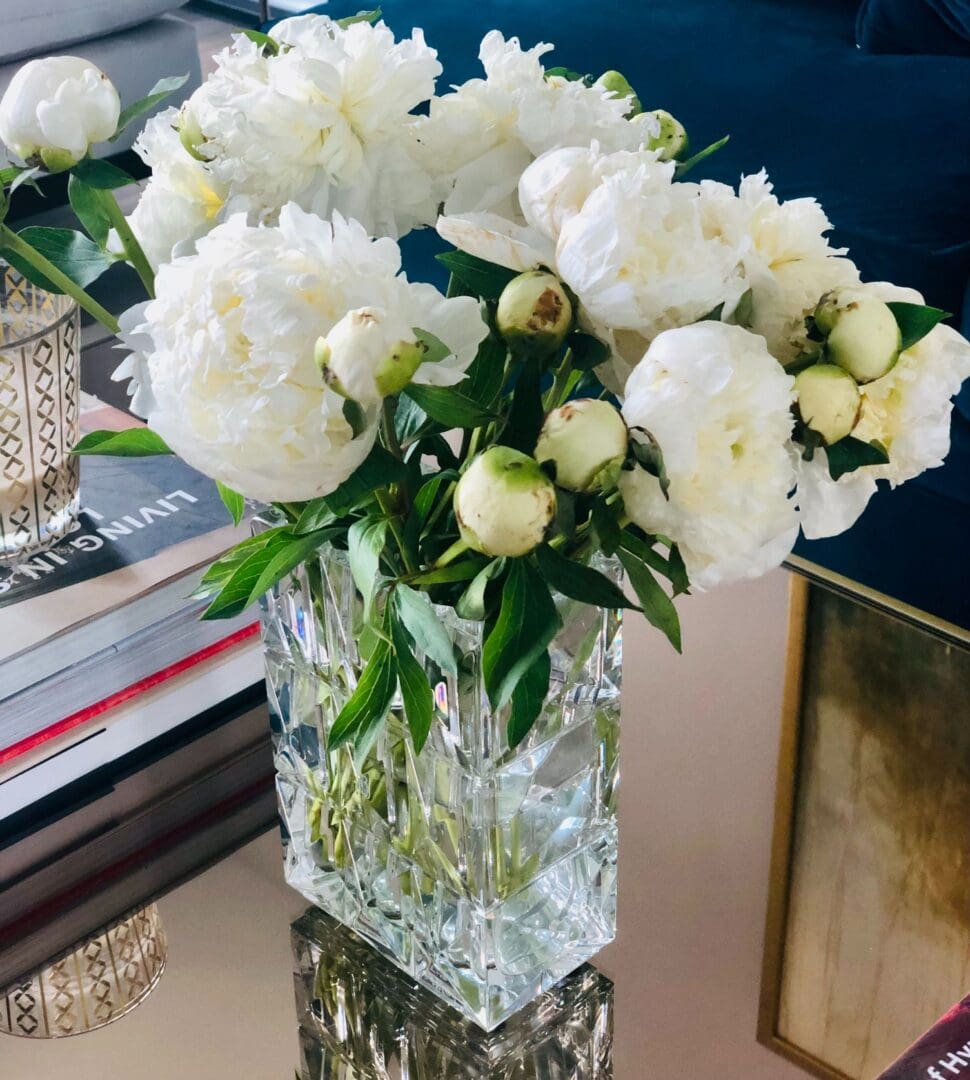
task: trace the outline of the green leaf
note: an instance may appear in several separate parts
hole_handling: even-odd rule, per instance
[[[545,69],[544,78],[558,77],[568,81],[586,82],[590,86],[593,81],[591,76],[582,74],[563,66],[558,66]]]
[[[436,615],[426,594],[415,590],[399,582],[395,587],[393,593],[398,615],[420,651],[430,658],[442,671],[457,676],[457,671],[453,643]]]
[[[414,326],[412,330],[418,341],[424,348],[424,355],[422,363],[438,363],[452,354],[452,350],[442,341],[429,331]]]
[[[398,617],[391,617],[391,634],[396,656],[398,681],[405,714],[416,752],[420,752],[427,738],[432,723],[434,706],[433,693],[426,672],[414,656],[404,628]]]
[[[605,554],[612,555],[620,544],[621,532],[617,516],[623,511],[619,503],[608,506],[602,499],[598,499],[593,502],[591,509],[591,518],[598,545]]]
[[[217,488],[220,498],[230,514],[234,525],[239,525],[245,513],[245,500],[243,496],[227,486],[216,480]]]
[[[292,533],[286,528],[273,533],[261,543],[255,538],[240,545],[211,567],[203,579],[203,585],[214,598],[202,616],[204,620],[233,617],[247,607],[255,585],[266,567],[278,553],[291,545],[293,541]],[[199,586],[198,594],[203,596],[203,587]]]
[[[137,427],[119,431],[100,430],[84,435],[71,451],[74,455],[101,455],[127,457],[138,457],[168,455],[174,453],[156,433],[145,427]]]
[[[510,713],[507,726],[507,737],[510,748],[514,748],[527,736],[541,712],[548,692],[551,669],[551,656],[545,649],[523,675],[512,693]]]
[[[324,497],[325,505],[338,517],[350,512],[363,501],[371,497],[375,489],[406,480],[407,476],[406,466],[398,459],[378,444],[375,444],[366,458],[352,475],[332,493]]]
[[[382,9],[378,7],[370,10],[362,10],[353,16],[349,16],[336,20],[337,25],[346,28],[356,23],[365,22],[373,24],[379,20],[382,14]]]
[[[883,446],[877,442],[867,443],[850,435],[827,447],[826,452],[830,477],[837,481],[841,476],[866,466],[888,464],[889,456]]]
[[[648,567],[627,549],[621,547],[618,552],[620,560],[640,601],[645,616],[649,622],[663,632],[677,651],[681,652],[681,633],[679,617],[671,599],[667,595],[656,580]]]
[[[323,497],[311,501],[305,504],[300,515],[293,529],[296,534],[301,535],[313,532],[331,525],[337,520],[337,516],[330,508],[327,501],[328,497]]]
[[[342,415],[347,422],[351,429],[352,437],[356,438],[362,434],[366,429],[367,425],[367,419],[365,411],[358,402],[350,399],[344,399],[342,406]]]
[[[588,371],[607,361],[611,355],[611,351],[608,345],[592,335],[578,331],[570,336],[567,343],[572,352],[572,366],[578,370]]]
[[[548,545],[540,545],[535,552],[538,567],[546,581],[551,587],[563,595],[587,604],[602,608],[623,608],[639,610],[624,594],[620,588],[601,572],[566,557]]]
[[[544,419],[544,412],[541,391],[541,372],[537,362],[532,361],[522,365],[515,383],[508,423],[499,442],[531,455],[535,448]]]
[[[436,256],[437,260],[443,264],[458,280],[472,290],[475,295],[485,300],[497,300],[507,283],[517,276],[517,272],[481,259],[461,251],[449,251]]]
[[[429,570],[415,575],[408,579],[412,584],[426,586],[472,580],[483,567],[480,558],[472,558],[459,562],[452,563],[443,567]]]
[[[398,400],[395,412],[395,429],[398,439],[402,446],[407,446],[420,436],[422,431],[434,427],[434,422],[430,420],[426,413],[412,400],[402,395]]]
[[[621,546],[653,570],[666,576],[670,576],[671,568],[668,559],[654,549],[651,542],[645,541],[628,530],[624,530],[619,538],[617,546]]]
[[[479,621],[485,619],[485,594],[488,584],[498,576],[505,567],[505,558],[499,558],[491,561],[478,572],[455,606],[456,613],[463,619]]]
[[[327,542],[343,530],[329,529],[316,533],[294,538],[290,543],[280,549],[266,565],[252,590],[246,606],[259,600],[262,595],[268,591]]]
[[[72,178],[76,178],[88,186],[98,190],[114,190],[136,182],[134,177],[106,160],[87,158],[79,162],[71,169]]]
[[[108,141],[113,142],[117,140],[128,125],[134,120],[148,113],[167,97],[179,89],[188,81],[189,75],[161,78],[153,87],[147,96],[133,103],[122,110],[116,130]]]
[[[100,192],[72,174],[68,183],[68,195],[70,204],[80,222],[96,244],[104,250],[112,226]]]
[[[277,56],[280,51],[280,44],[268,34],[255,29],[246,29],[242,31],[244,36],[254,43],[260,46],[265,56]]]
[[[721,321],[725,304],[722,302],[716,306],[700,318],[698,321]]]
[[[455,387],[426,386],[412,383],[402,392],[405,396],[417,404],[426,414],[439,423],[452,427],[473,428],[483,426],[496,418],[495,414],[485,409],[477,402]]]
[[[670,547],[668,562],[668,576],[673,588],[673,596],[689,593],[690,583],[689,578],[684,561],[678,546],[675,544]]]
[[[643,427],[632,427],[630,431],[630,447],[636,462],[650,474],[657,478],[659,482],[660,489],[665,498],[669,500],[669,480],[666,470],[662,451],[659,444],[652,434]]]
[[[364,517],[354,523],[348,533],[348,560],[354,581],[364,600],[365,620],[369,622],[372,614],[374,599],[381,581],[380,566],[380,558],[385,546],[389,522],[383,518]]]
[[[434,505],[443,486],[459,479],[459,473],[454,469],[446,469],[431,476],[423,483],[414,499],[414,513],[422,526],[426,521]]]
[[[731,135],[725,135],[724,137],[709,145],[685,161],[678,163],[675,168],[675,178],[679,179],[691,169],[712,155],[729,141]]]
[[[80,232],[68,229],[31,226],[22,230],[19,235],[22,240],[29,244],[81,287],[85,288],[96,280],[118,260],[103,252],[97,244]],[[29,280],[50,292],[61,293],[61,289],[45,277],[18,254],[0,246],[0,254]]]
[[[466,395],[488,408],[493,407],[502,391],[508,352],[505,343],[496,333],[490,332],[480,345],[475,359],[467,370],[465,380],[460,384]]]
[[[17,175],[13,178],[9,188],[9,194],[11,195],[20,187],[24,185],[31,186],[34,190],[42,193],[42,190],[37,182],[37,177],[43,175],[44,170],[38,166],[25,168],[18,171]]]
[[[263,532],[248,538],[231,548],[215,562],[211,564],[201,578],[199,586],[190,594],[192,599],[203,599],[219,591],[233,573],[250,555],[270,544],[284,542],[293,534],[290,526],[281,526]]]
[[[397,682],[396,658],[391,643],[384,638],[380,638],[359,680],[355,690],[336,718],[328,733],[327,740],[327,750],[331,751],[351,739],[358,741],[385,718],[390,708]]]
[[[498,617],[485,640],[482,652],[482,668],[486,690],[494,709],[499,709],[508,702],[520,679],[534,664],[556,635],[561,623],[547,585],[526,558],[513,559],[503,589],[501,606]]]
[[[951,314],[939,308],[903,302],[888,302],[887,305],[894,315],[902,337],[901,351],[907,350],[929,333],[933,328]]]

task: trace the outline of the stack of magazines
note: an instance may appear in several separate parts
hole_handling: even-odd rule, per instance
[[[230,621],[202,622],[199,616],[205,604],[190,597],[207,565],[244,536],[246,526],[233,527],[212,483],[173,456],[136,459],[85,457],[82,461],[80,521],[75,531],[52,550],[0,566],[0,834],[3,820],[175,728],[262,679],[258,626],[252,610]],[[122,429],[134,423],[127,415],[88,397],[82,411],[82,429]]]

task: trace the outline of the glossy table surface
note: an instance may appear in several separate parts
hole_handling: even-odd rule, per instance
[[[0,1075],[6,1080],[97,1080],[136,1076],[140,1080],[244,1080],[397,1077],[419,1080],[455,1077],[668,1080],[709,1076],[736,1080],[786,1080],[808,1074],[757,1040],[782,697],[788,596],[787,575],[779,572],[750,585],[689,599],[683,620],[693,648],[681,660],[646,635],[631,631],[629,644],[640,662],[626,670],[618,939],[594,962],[603,979],[588,969],[489,1041],[428,1001],[318,917],[302,920],[308,904],[283,882],[279,834],[270,829],[157,901],[167,940],[167,966],[156,987],[139,1006],[106,1027],[67,1038],[41,1040],[0,1034]],[[853,1076],[870,1080],[936,1017],[935,1002],[897,1026],[891,1054],[882,1047],[878,1068],[869,1058]],[[860,978],[854,1013],[837,1018],[843,1026],[864,1032],[882,1017],[878,986],[869,991]],[[734,640],[722,629],[742,609],[749,618],[745,633]]]

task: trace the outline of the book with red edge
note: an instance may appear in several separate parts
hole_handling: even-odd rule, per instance
[[[960,1077],[970,1078],[970,995],[957,1003],[891,1065],[876,1080],[953,1080]]]

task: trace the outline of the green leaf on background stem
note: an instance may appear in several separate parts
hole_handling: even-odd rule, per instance
[[[301,535],[317,531],[334,523],[338,518],[329,507],[325,498],[318,498],[304,505],[301,514],[292,530],[297,534]]]
[[[80,222],[92,239],[101,249],[105,248],[111,228],[110,218],[105,208],[101,192],[90,186],[73,173],[68,180],[68,195],[70,204]]]
[[[514,748],[524,739],[533,726],[541,712],[547,696],[551,671],[551,658],[547,650],[543,651],[520,678],[512,694],[510,713],[507,726],[507,737],[510,748]]]
[[[541,371],[538,363],[533,360],[522,365],[515,383],[508,423],[499,442],[530,455],[534,452],[539,433],[544,420],[544,413],[541,390]]]
[[[136,182],[134,177],[107,161],[99,159],[85,158],[71,169],[72,178],[77,178],[88,186],[98,190],[114,190]]]
[[[667,474],[662,451],[660,445],[651,433],[642,427],[632,427],[630,431],[630,449],[637,463],[658,480],[661,492],[669,502],[669,479]]]
[[[206,620],[233,617],[247,607],[255,585],[266,567],[278,553],[291,545],[294,537],[288,528],[271,531],[267,539],[253,537],[231,551],[208,570],[197,593],[201,596],[203,587],[216,586],[207,592],[215,597],[201,617]]]
[[[106,255],[96,243],[80,232],[68,229],[31,226],[22,230],[18,235],[80,287],[85,288],[96,280],[117,261],[114,256]],[[0,244],[0,255],[32,282],[50,292],[61,294],[62,290],[37,270],[18,253],[10,251]]]
[[[452,350],[442,341],[429,331],[414,326],[412,329],[418,341],[424,348],[424,357],[421,363],[438,363],[452,354]]]
[[[10,183],[9,194],[13,194],[20,187],[26,184],[40,192],[41,190],[37,182],[37,178],[43,174],[44,170],[38,166],[20,169],[16,176],[12,178],[12,182]]]
[[[370,498],[375,490],[407,479],[407,468],[401,461],[380,445],[375,443],[367,457],[349,478],[331,493],[323,497],[323,501],[333,514],[339,517],[349,512],[366,499]]]
[[[623,511],[620,504],[607,505],[602,498],[597,498],[592,504],[590,512],[593,528],[599,548],[607,555],[613,555],[621,539],[621,531],[618,521],[619,514]]]
[[[877,442],[867,443],[850,435],[825,448],[830,476],[834,480],[838,480],[841,476],[866,466],[888,464],[889,456],[884,447]]]
[[[179,89],[188,81],[189,74],[160,79],[145,97],[136,101],[121,111],[117,128],[115,132],[108,141],[115,142],[128,125],[134,120],[148,113],[167,97]]]
[[[416,518],[421,527],[429,516],[443,486],[459,479],[459,472],[454,469],[445,469],[427,478],[420,488],[415,496],[413,514]]]
[[[290,543],[281,548],[267,563],[251,592],[246,606],[256,602],[282,579],[314,553],[327,541],[342,532],[338,529],[328,529],[312,534],[293,538]]]
[[[653,548],[652,543],[644,540],[627,529],[621,533],[617,545],[623,547],[647,566],[657,572],[669,577],[671,573],[671,567],[667,558]]]
[[[413,441],[418,438],[424,429],[434,427],[434,423],[416,402],[405,396],[399,396],[395,416],[395,431],[398,439],[402,446],[407,446]]]
[[[391,624],[391,636],[396,656],[398,681],[405,715],[416,751],[420,752],[426,740],[431,727],[434,707],[433,694],[426,672],[414,656],[403,625],[392,611]]]
[[[547,585],[526,557],[512,560],[504,585],[499,615],[484,642],[482,653],[482,668],[486,690],[493,708],[498,710],[508,702],[519,681],[555,637],[561,623]]]
[[[343,28],[346,28],[356,23],[365,22],[372,24],[377,22],[382,17],[382,9],[379,7],[374,9],[360,11],[354,15],[335,20],[337,24]]]
[[[565,596],[593,606],[612,609],[621,608],[640,610],[637,606],[627,598],[619,587],[601,572],[566,557],[548,545],[541,545],[534,551],[538,567],[546,581],[553,589]]]
[[[482,568],[481,558],[475,557],[469,559],[449,564],[443,567],[428,570],[417,574],[408,579],[412,584],[426,586],[472,580]]]
[[[217,490],[221,500],[230,514],[234,525],[239,525],[245,512],[245,500],[242,495],[220,482],[216,481]]]
[[[517,276],[517,272],[479,258],[461,251],[449,251],[436,256],[437,260],[443,264],[457,279],[473,291],[476,296],[488,300],[497,300],[507,283]]]
[[[678,546],[674,544],[670,546],[668,562],[669,572],[668,576],[673,588],[673,596],[689,593],[690,583],[689,578],[684,561]]]
[[[650,623],[662,631],[677,651],[681,652],[682,647],[679,617],[673,603],[656,580],[648,567],[635,555],[622,546],[618,552],[620,560],[640,601],[644,615]]]
[[[145,427],[137,427],[119,431],[98,430],[83,436],[70,452],[76,455],[98,455],[128,457],[138,457],[168,455],[174,453],[156,433]]]
[[[280,44],[268,34],[255,29],[246,29],[242,31],[244,36],[254,43],[258,45],[266,56],[277,56],[280,51]]]
[[[487,410],[457,387],[429,386],[411,383],[402,394],[417,404],[426,414],[439,423],[452,427],[472,428],[483,426],[496,418],[495,414]]]
[[[354,582],[364,601],[364,613],[365,621],[370,622],[373,611],[373,603],[381,580],[380,567],[380,558],[385,546],[389,523],[385,518],[364,517],[354,523],[348,531],[348,560]]]
[[[904,302],[887,302],[900,330],[902,341],[900,351],[905,351],[924,337],[939,323],[950,316],[950,313],[935,307]]]
[[[505,558],[497,558],[490,562],[478,572],[455,606],[455,610],[460,618],[479,621],[484,619],[486,611],[485,602],[485,594],[488,584],[498,576],[505,567]]]
[[[677,163],[675,167],[675,178],[679,179],[689,171],[723,147],[730,140],[730,134],[725,136],[701,150],[693,156],[682,162]]]
[[[611,354],[609,346],[594,336],[577,330],[569,337],[567,344],[572,354],[572,365],[576,370],[585,371],[593,369],[608,360]]]
[[[233,573],[250,555],[272,543],[278,543],[292,535],[291,526],[279,526],[250,537],[231,548],[205,571],[198,586],[190,595],[192,599],[203,599],[219,591]]]
[[[500,395],[503,387],[507,357],[507,348],[504,342],[494,331],[490,331],[479,347],[476,357],[467,370],[465,378],[460,386],[467,395],[487,408],[492,408]]]
[[[396,657],[390,641],[381,637],[361,675],[355,690],[336,718],[328,733],[327,750],[332,751],[349,740],[358,740],[383,720],[390,708],[397,682]]]
[[[399,582],[393,590],[393,597],[398,616],[419,650],[431,659],[444,672],[456,676],[457,672],[453,643],[433,609],[429,598],[425,593],[417,591]]]

